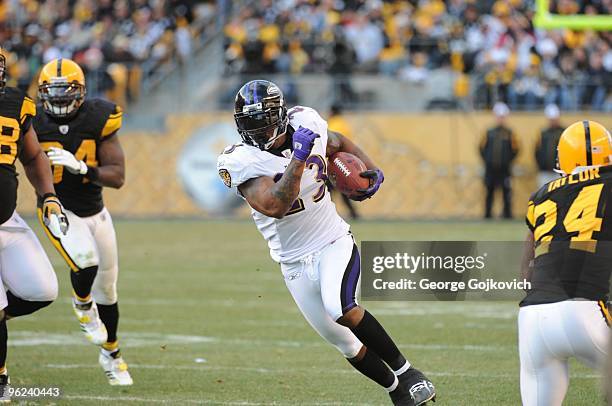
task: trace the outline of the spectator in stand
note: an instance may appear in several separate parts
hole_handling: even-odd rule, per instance
[[[354,21],[348,24],[346,28],[346,37],[352,47],[355,51],[357,57],[357,61],[365,71],[377,71],[378,65],[378,57],[384,46],[384,37],[381,29],[373,22],[369,20],[367,14],[358,14]]]
[[[533,56],[530,65],[520,73],[516,79],[511,82],[508,91],[508,99],[510,107],[515,110],[524,109],[528,111],[533,111],[540,105],[545,93],[544,88],[541,83],[540,71],[539,66],[539,61],[537,57]]]
[[[583,94],[582,104],[588,106],[594,110],[603,110],[606,97],[610,93],[610,89],[612,85],[612,70],[606,70],[604,66],[604,62],[602,54],[598,53],[594,53],[589,56],[588,77],[589,79],[585,87],[585,91]]]
[[[338,35],[331,58],[333,62],[330,67],[329,72],[332,76],[332,80],[333,102],[351,102],[356,100],[356,93],[352,86],[351,80],[355,59],[355,53],[348,43]]]
[[[82,60],[78,60],[79,64],[84,70],[88,96],[94,98],[106,98],[107,92],[113,88],[114,83],[112,78],[104,65],[104,60],[103,53],[98,49],[92,47],[82,54]]]
[[[15,85],[25,90],[34,86],[41,66],[50,60],[61,57],[69,58],[82,62],[89,73],[88,93],[99,95],[104,94],[113,81],[108,79],[113,73],[129,70],[130,89],[138,89],[140,63],[149,62],[148,66],[154,71],[163,63],[174,58],[184,62],[192,53],[192,23],[200,23],[212,16],[207,10],[215,4],[214,0],[197,1],[183,0],[54,0],[37,1],[24,0],[3,2],[0,17],[0,38],[5,56],[13,62],[11,66],[10,85]],[[112,63],[124,64],[123,68],[108,69]]]
[[[566,110],[583,108],[604,109],[611,92],[612,57],[610,33],[581,33],[568,30],[541,31],[532,27],[533,12],[525,0],[494,0],[483,2],[471,2],[466,0],[372,1],[283,0],[253,2],[234,16],[226,27],[226,56],[228,73],[297,72],[326,72],[335,74],[339,72],[334,53],[337,48],[352,49],[356,56],[349,71],[379,73],[403,77],[417,77],[416,83],[422,83],[429,75],[429,70],[450,67],[458,71],[457,81],[475,81],[477,107],[489,107],[498,99],[504,100],[517,109],[540,108],[549,103],[556,103]],[[562,14],[585,13],[610,14],[611,1],[577,2],[573,0],[552,1],[551,11]],[[299,42],[299,56],[299,70],[293,67],[288,45],[296,47]]]

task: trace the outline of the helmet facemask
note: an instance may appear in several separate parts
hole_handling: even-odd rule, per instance
[[[4,55],[0,54],[0,92],[2,92],[3,91],[6,84],[6,58]]]
[[[85,86],[75,81],[71,83],[67,82],[65,78],[52,78],[50,83],[46,82],[39,86],[39,96],[42,102],[44,110],[53,117],[62,118],[69,117],[77,112],[84,100],[86,92]]]
[[[285,106],[278,106],[263,108],[263,102],[251,105],[245,105],[242,112],[235,113],[234,116],[238,131],[245,143],[249,145],[256,146],[262,150],[269,150],[279,138],[286,133],[288,120]]]

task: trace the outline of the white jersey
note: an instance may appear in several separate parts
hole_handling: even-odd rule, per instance
[[[349,226],[338,214],[325,185],[327,133],[327,124],[316,111],[310,108],[298,106],[288,110],[289,124],[294,130],[302,126],[320,135],[316,140],[302,177],[298,198],[287,214],[281,219],[270,217],[251,209],[252,215],[257,227],[267,241],[271,256],[277,262],[288,263],[297,261],[324,248],[331,243],[348,233]],[[291,152],[285,150],[282,157],[249,145],[239,144],[225,149],[218,159],[217,164],[220,176],[228,187],[236,188],[247,180],[263,176],[278,178],[282,176],[291,159]]]

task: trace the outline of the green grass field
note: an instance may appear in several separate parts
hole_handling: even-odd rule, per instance
[[[126,389],[110,387],[97,363],[97,348],[86,343],[80,333],[69,304],[70,291],[67,267],[45,241],[60,280],[60,298],[51,306],[33,315],[9,322],[9,368],[13,386],[60,386],[65,394],[59,404],[144,404],[148,403],[266,405],[388,404],[388,396],[373,383],[360,376],[305,323],[285,288],[279,269],[269,258],[265,243],[251,222],[160,221],[156,222],[116,221],[120,254],[119,302],[121,307],[120,336],[124,356],[130,367],[136,385]],[[516,323],[516,303],[465,303],[365,302],[368,309],[380,319],[414,365],[425,371],[438,387],[438,405],[519,405]],[[522,223],[443,222],[439,223],[365,222],[353,225],[357,238],[372,240],[446,239],[519,240],[525,235]],[[572,363],[572,381],[566,405],[600,405],[598,374]],[[29,222],[38,233],[41,228],[33,221]]]

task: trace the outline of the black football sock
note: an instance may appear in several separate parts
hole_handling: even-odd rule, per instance
[[[118,305],[119,304],[115,303],[110,305],[97,304],[98,310],[99,315],[101,320],[104,324],[107,330],[108,337],[106,343],[102,345],[104,349],[112,352],[118,349],[117,335],[119,316]]]
[[[87,268],[76,271],[76,272],[72,270],[70,273],[71,277],[71,281],[73,289],[76,299],[82,302],[91,302],[91,292],[94,280],[97,274],[98,266],[93,266]]]
[[[354,368],[383,387],[390,392],[394,390],[397,386],[398,382],[397,378],[394,374],[381,359],[377,354],[366,348],[364,356],[359,361],[357,358],[349,359],[348,360]]]
[[[0,374],[6,374],[7,346],[7,341],[8,337],[7,330],[6,319],[3,318],[0,322]]]
[[[117,340],[117,333],[119,317],[118,302],[110,305],[97,304],[98,310],[99,315],[101,320],[104,324],[107,330],[108,336],[108,342],[113,342]]]
[[[402,373],[409,368],[410,365],[401,353],[394,342],[379,322],[366,310],[362,319],[358,325],[351,330],[360,341],[369,349],[373,351],[389,365],[397,375]]]

